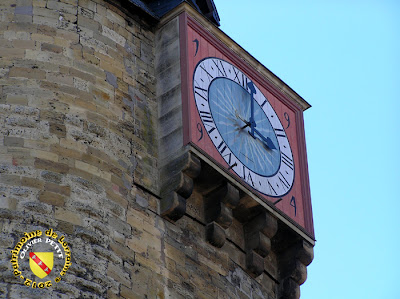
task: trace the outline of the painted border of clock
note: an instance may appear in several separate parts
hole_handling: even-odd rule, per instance
[[[314,240],[314,233],[308,172],[303,116],[303,107],[281,90],[271,79],[260,73],[259,68],[255,69],[248,61],[252,60],[258,63],[253,57],[233,41],[225,36],[226,40],[223,41],[205,29],[191,16],[183,11],[179,17],[181,63],[182,111],[184,144],[192,146],[206,156],[223,170],[227,174],[240,183],[241,179],[224,160],[205,131],[203,124],[196,107],[193,83],[193,78],[196,65],[202,60],[209,57],[215,57],[223,60],[233,65],[253,81],[264,95],[278,116],[286,132],[287,137],[293,154],[293,162],[296,169],[294,181],[290,191],[281,197],[276,197],[264,195],[245,183],[241,185],[292,223],[299,228]],[[274,80],[281,80],[272,74]],[[200,133],[202,138],[198,137]]]

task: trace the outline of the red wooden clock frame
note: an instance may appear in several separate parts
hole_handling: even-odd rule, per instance
[[[269,206],[273,206],[278,212],[308,235],[314,239],[314,234],[308,170],[303,115],[303,110],[299,105],[289,98],[273,84],[261,75],[217,38],[208,31],[186,12],[182,12],[179,17],[180,51],[183,123],[183,145],[190,144],[208,157],[222,168],[228,174],[240,182],[240,178],[234,173],[220,155],[207,134],[199,142],[197,124],[202,123],[195,106],[192,81],[195,67],[199,61],[207,57],[213,57],[220,58],[233,64],[253,80],[268,99],[285,127],[284,113],[288,113],[292,128],[288,129],[286,133],[291,146],[295,165],[295,179],[292,189],[281,198],[274,198],[261,194],[246,184],[242,184]]]

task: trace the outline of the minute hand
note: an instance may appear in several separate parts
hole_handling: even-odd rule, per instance
[[[276,148],[274,144],[270,138],[268,137],[264,137],[258,130],[253,127],[251,129],[261,138],[268,147],[269,148],[273,150],[273,149],[277,149]],[[249,132],[250,135],[254,138],[255,138],[254,134],[251,133],[253,132]]]
[[[250,91],[251,99],[250,98],[251,110],[251,114],[249,122],[251,126],[252,134],[253,136],[254,128],[256,127],[256,123],[254,117],[254,94],[256,94],[256,90],[254,85],[252,81],[248,81],[250,82],[247,82],[247,87]]]

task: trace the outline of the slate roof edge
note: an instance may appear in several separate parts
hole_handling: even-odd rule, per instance
[[[152,17],[157,20],[160,20],[160,17],[155,14],[143,1],[139,0],[127,0],[130,2],[135,6],[139,8],[148,14]]]

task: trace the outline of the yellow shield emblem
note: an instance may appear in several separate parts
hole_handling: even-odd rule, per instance
[[[29,256],[29,262],[30,268],[35,275],[41,279],[47,276],[51,271],[53,267],[54,261],[54,259],[53,252],[31,252]]]

